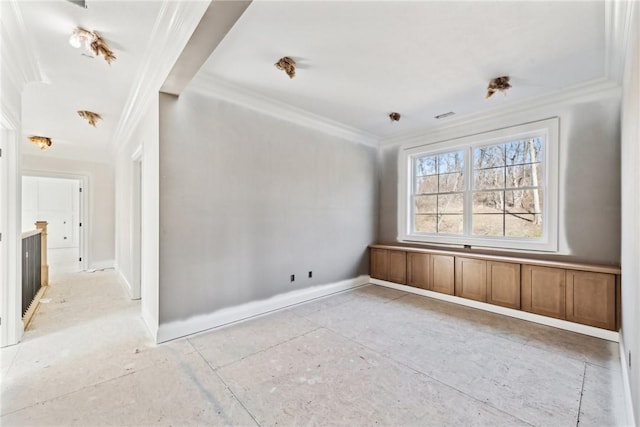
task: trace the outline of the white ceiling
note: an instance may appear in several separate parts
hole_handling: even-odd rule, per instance
[[[605,1],[463,1],[408,1],[254,1],[224,38],[191,83],[217,81],[264,99],[268,98],[342,124],[381,139],[409,134],[434,125],[434,116],[454,110],[459,116],[518,102],[606,76]],[[63,0],[19,1],[26,28],[30,31],[36,55],[49,83],[29,85],[23,97],[23,125],[25,134],[49,135],[54,141],[50,156],[77,157],[79,152],[103,159],[112,147],[111,140],[130,96],[142,60],[149,49],[162,49],[149,38],[163,3],[159,1],[87,1],[87,10]],[[90,59],[68,44],[69,35],[76,26],[98,31],[113,49],[117,59],[109,66],[101,57]],[[489,78],[511,75],[513,87],[505,98],[500,93],[487,100],[484,96]],[[285,54],[298,62],[297,76],[292,80],[272,65]],[[96,112],[105,118],[93,129],[75,113],[82,108]],[[387,115],[394,110],[403,114],[399,123],[391,123]],[[25,142],[23,153],[38,153],[36,147]]]
[[[421,2],[371,1],[367,2],[319,1],[286,2],[254,1],[205,64],[197,78],[222,81],[333,120],[384,139],[417,131],[436,122],[434,116],[451,111],[459,115],[483,110],[537,96],[603,77],[605,73],[605,6],[603,1],[571,2],[547,1],[473,1]],[[506,98],[498,93],[488,100],[484,97],[489,79],[503,75],[511,75],[513,87]],[[290,79],[273,65],[281,56],[292,56],[299,65],[296,78]],[[399,123],[391,123],[387,115],[394,110],[403,114]]]
[[[28,85],[23,96],[23,128],[25,135],[41,135],[51,137],[54,143],[47,151],[48,155],[66,157],[85,157],[103,160],[109,152],[111,140],[125,106],[141,61],[149,45],[152,29],[160,10],[161,1],[87,1],[89,8],[85,9],[63,0],[25,2],[19,3],[26,27],[32,35],[31,43],[48,82]],[[90,30],[95,30],[105,39],[117,58],[110,66],[102,57],[90,58],[83,49],[75,49],[68,42],[71,33],[77,26]],[[103,118],[94,129],[76,114],[76,110],[89,110],[100,114]],[[25,143],[22,151],[27,154],[34,154],[40,151],[33,144]]]

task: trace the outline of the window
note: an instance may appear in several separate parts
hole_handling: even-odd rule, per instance
[[[437,243],[456,244],[528,250],[557,251],[557,200],[558,118],[542,121],[422,146],[400,149],[400,191],[399,240]]]

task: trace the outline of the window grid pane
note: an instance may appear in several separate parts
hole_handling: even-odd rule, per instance
[[[437,234],[441,233],[462,235],[464,231],[464,185],[465,151],[456,151],[414,158],[414,168],[412,204],[413,220],[413,231],[419,233]]]
[[[538,137],[529,139],[473,148],[474,166],[472,184],[472,235],[481,236],[518,237],[533,238],[542,236],[542,210],[543,166],[541,162],[543,145],[543,138]]]

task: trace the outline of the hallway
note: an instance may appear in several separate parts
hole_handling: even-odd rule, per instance
[[[21,344],[2,349],[2,425],[328,425],[480,425],[609,426],[626,424],[617,344],[375,286],[367,286],[307,303],[252,320],[156,346],[150,340],[139,315],[140,301],[129,301],[112,270],[64,275],[54,280]]]

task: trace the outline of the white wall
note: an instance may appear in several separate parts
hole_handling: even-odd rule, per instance
[[[0,327],[0,346],[15,344],[20,340],[23,332],[21,305],[21,221],[20,213],[21,203],[20,163],[21,159],[22,127],[21,119],[22,109],[22,93],[27,84],[45,80],[28,40],[27,33],[17,1],[0,1],[0,54],[3,59],[0,63],[0,148],[2,152],[0,159],[0,230],[2,237],[0,244],[0,316],[2,320]]]
[[[185,92],[178,98],[162,94],[160,100],[160,319],[161,325],[299,289],[351,279],[368,273],[368,246],[376,237],[377,200],[376,149],[344,140],[192,92]],[[295,274],[296,281],[291,283],[289,274]],[[313,271],[313,277],[308,279],[308,271]]]
[[[120,141],[115,163],[116,179],[116,267],[121,279],[129,289],[131,298],[141,298],[142,316],[152,336],[156,337],[159,322],[158,269],[159,244],[158,239],[159,222],[158,167],[158,141],[159,137],[158,108],[158,97],[154,96],[142,119],[127,141]],[[132,157],[139,150],[141,154],[142,164],[142,214],[142,238],[140,250],[142,254],[140,278],[137,277],[136,270],[135,225],[131,217],[135,212],[133,205],[135,180],[133,176],[134,170],[134,161]]]
[[[87,227],[87,246],[88,268],[108,268],[114,266],[115,250],[114,240],[115,230],[115,209],[114,197],[115,193],[114,178],[114,167],[110,164],[46,157],[46,151],[37,156],[24,155],[22,159],[22,168],[31,172],[36,172],[40,175],[48,175],[66,174],[88,177],[88,188],[84,189],[86,202],[83,227]]]
[[[620,260],[620,144],[619,140],[620,100],[620,89],[604,85],[600,91],[589,95],[583,95],[578,90],[570,97],[547,104],[512,112],[507,109],[500,114],[476,118],[471,122],[460,121],[456,126],[446,124],[414,139],[423,143],[464,136],[557,116],[560,121],[559,204],[559,251],[553,255],[569,260],[611,264],[618,264]],[[379,238],[381,242],[396,242],[397,235],[398,171],[398,144],[383,147],[380,151],[381,186],[380,205],[380,225]],[[549,254],[538,255],[549,259]]]
[[[637,364],[640,353],[640,314],[637,310],[640,306],[640,229],[640,159],[640,5],[635,3],[634,8],[632,30],[627,51],[623,84],[622,117],[622,169],[622,254],[621,258],[622,274],[622,349],[635,412],[635,420],[640,420],[640,369]]]

